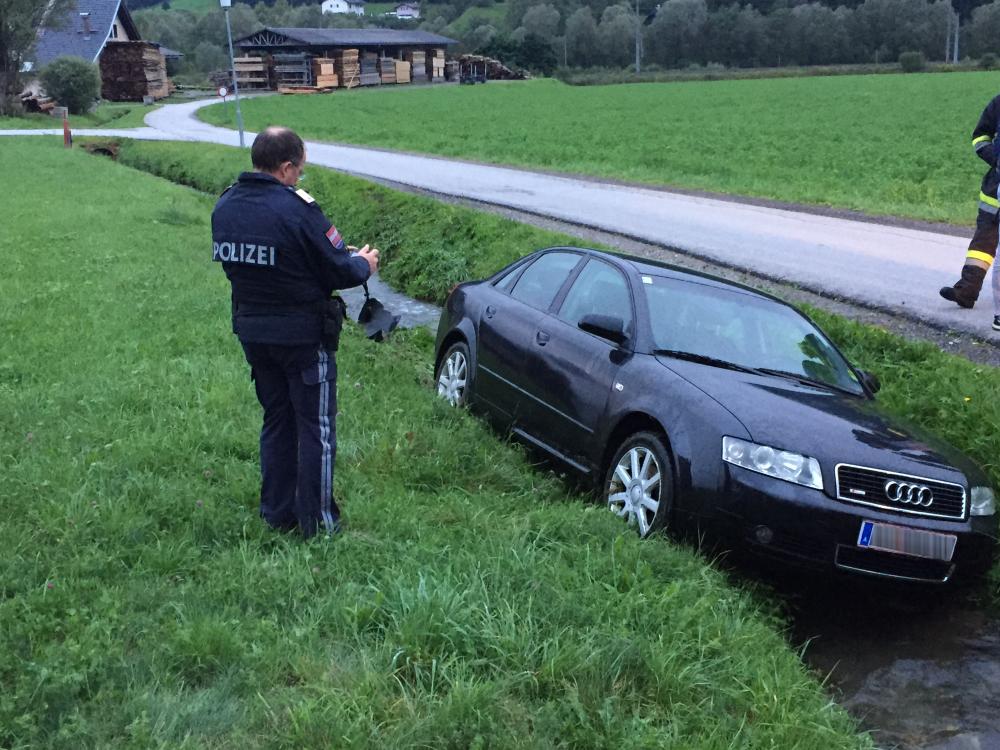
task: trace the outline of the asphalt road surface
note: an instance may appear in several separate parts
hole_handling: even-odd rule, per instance
[[[984,337],[1000,336],[990,330],[993,313],[989,279],[975,310],[963,310],[939,298],[938,289],[958,278],[968,239],[948,234],[671,192],[667,191],[376,149],[307,142],[309,162],[357,175],[391,181],[433,192],[516,209],[661,245],[761,276],[793,283],[806,289],[945,328]],[[146,115],[144,129],[74,130],[76,135],[102,135],[143,139],[197,141],[239,145],[237,132],[199,122],[193,113],[213,99],[165,106]],[[0,132],[23,135],[61,134],[61,130]],[[969,187],[970,201],[975,197],[976,184]],[[246,133],[247,145],[255,134]]]

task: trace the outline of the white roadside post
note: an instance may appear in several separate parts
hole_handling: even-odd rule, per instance
[[[241,148],[245,146],[244,131],[243,123],[240,106],[240,102],[233,48],[229,11],[232,4],[232,0],[219,0],[220,6],[224,9],[225,13],[232,80],[236,114],[240,145]]]

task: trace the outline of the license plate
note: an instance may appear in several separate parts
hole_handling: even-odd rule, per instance
[[[951,561],[957,542],[957,535],[918,530],[906,527],[868,521],[862,521],[857,543],[859,547],[938,560]]]

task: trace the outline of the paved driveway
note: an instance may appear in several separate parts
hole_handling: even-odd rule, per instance
[[[634,187],[375,149],[308,142],[309,162],[354,174],[389,180],[443,194],[463,197],[551,217],[664,245],[761,275],[795,283],[809,289],[958,330],[989,336],[993,312],[988,284],[976,309],[967,312],[945,302],[936,294],[939,287],[957,278],[968,240],[951,235],[674,193],[664,190]],[[238,146],[237,133],[197,121],[193,113],[212,100],[164,106],[146,116],[146,127],[134,130],[78,130],[77,135],[98,134],[142,139],[200,141]],[[18,134],[62,133],[57,131],[5,131]],[[972,201],[977,185],[970,185],[969,196]]]

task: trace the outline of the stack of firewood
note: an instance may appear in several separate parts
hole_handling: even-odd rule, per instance
[[[102,98],[113,101],[141,101],[146,97],[157,99],[169,96],[170,89],[166,71],[165,61],[157,46],[146,42],[135,42],[109,42],[100,57],[100,65],[102,81]]]

